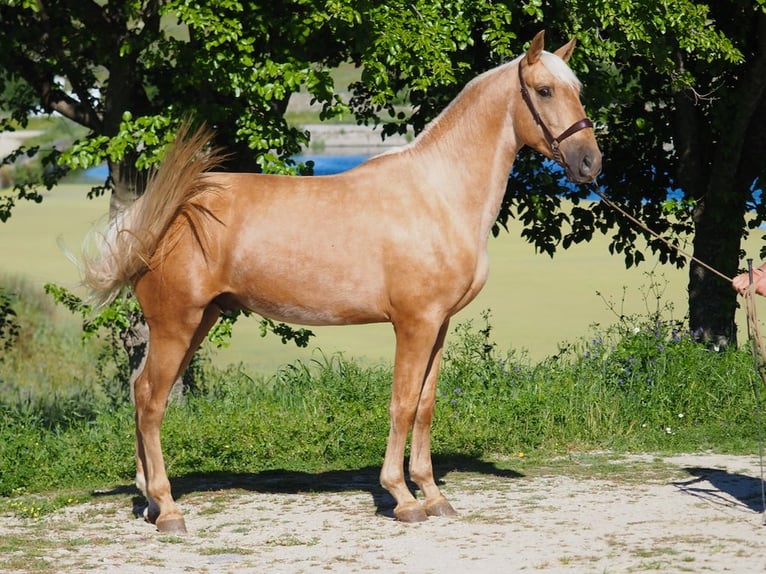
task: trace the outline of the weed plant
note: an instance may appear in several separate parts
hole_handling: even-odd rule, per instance
[[[653,316],[622,318],[613,326],[599,329],[539,363],[531,363],[523,353],[499,350],[493,341],[489,312],[479,324],[469,322],[456,326],[448,339],[439,386],[433,430],[433,452],[441,459],[504,459],[519,455],[546,457],[568,452],[591,450],[685,452],[711,449],[721,452],[757,452],[760,416],[755,394],[756,373],[748,350],[710,350],[682,331],[676,323]],[[270,469],[318,472],[334,469],[355,469],[380,466],[388,432],[388,403],[392,376],[390,365],[363,366],[343,356],[317,354],[311,362],[286,365],[270,377],[253,377],[242,365],[220,370],[203,360],[198,368],[205,379],[204,392],[184,396],[170,404],[163,427],[163,445],[170,477],[201,473],[255,473]],[[117,402],[100,388],[95,360],[100,351],[80,344],[76,330],[66,331],[43,319],[49,312],[25,301],[28,297],[10,298],[22,334],[0,363],[0,494],[17,501],[18,495],[129,484],[134,474],[134,435],[132,407],[128,401]]]

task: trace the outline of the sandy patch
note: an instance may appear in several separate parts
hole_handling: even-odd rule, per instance
[[[316,475],[281,473],[240,476],[205,476],[173,482],[190,531],[185,537],[165,536],[131,514],[132,492],[114,493],[88,503],[67,508],[36,522],[5,515],[0,522],[0,539],[26,541],[6,554],[4,562],[23,572],[27,563],[30,570],[64,572],[158,573],[177,572],[351,573],[356,572],[415,573],[460,572],[486,573],[515,572],[766,572],[766,528],[762,523],[760,465],[756,457],[691,455],[664,459],[632,457],[628,468],[616,473],[576,462],[547,470],[492,471],[493,465],[478,471],[452,470],[442,473],[443,489],[461,516],[408,525],[390,519],[390,498],[378,487],[375,469]]]

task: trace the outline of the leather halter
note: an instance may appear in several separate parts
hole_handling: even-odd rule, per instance
[[[560,143],[572,135],[580,130],[593,127],[592,121],[586,117],[576,122],[561,133],[558,137],[554,137],[550,130],[542,119],[534,105],[522,75],[522,66],[524,59],[518,63],[518,73],[521,92],[522,97],[526,104],[535,121],[540,127],[547,142],[552,151],[554,160],[561,165],[566,168],[567,166],[559,150]]]

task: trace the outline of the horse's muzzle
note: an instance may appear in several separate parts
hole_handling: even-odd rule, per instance
[[[600,150],[587,146],[581,148],[567,154],[565,162],[567,177],[570,181],[578,184],[591,182],[598,176],[601,171],[602,163],[602,156]]]

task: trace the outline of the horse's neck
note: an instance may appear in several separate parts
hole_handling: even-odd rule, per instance
[[[484,74],[471,82],[414,143],[413,149],[422,163],[438,182],[435,186],[452,203],[462,210],[479,235],[487,236],[499,212],[511,167],[519,147],[512,125],[513,75],[510,71],[510,64]]]

